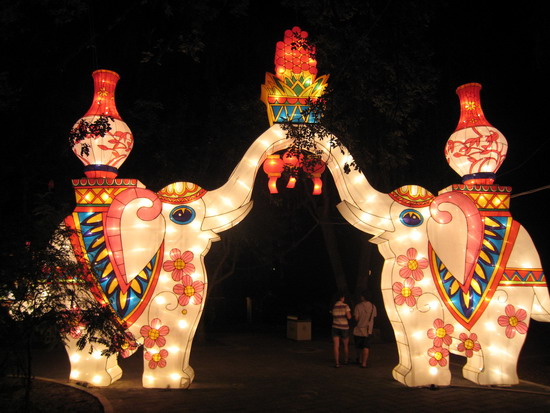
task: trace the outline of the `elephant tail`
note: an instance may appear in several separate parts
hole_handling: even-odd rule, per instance
[[[547,285],[533,287],[534,291],[534,297],[532,309],[531,316],[534,320],[544,322],[550,322],[550,297]]]

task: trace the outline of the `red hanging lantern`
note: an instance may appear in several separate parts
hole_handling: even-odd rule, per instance
[[[279,155],[268,155],[263,165],[263,170],[269,176],[268,186],[270,193],[273,194],[278,193],[277,187],[276,183],[281,174],[284,169],[284,163]]]
[[[326,168],[326,164],[322,160],[313,158],[304,164],[303,168],[305,172],[306,172],[311,176],[313,183],[313,190],[312,195],[318,195],[322,193],[322,183],[321,176],[323,172],[324,172]]]
[[[295,187],[297,171],[301,164],[302,155],[298,156],[292,151],[287,151],[282,158],[284,164],[288,169],[290,173],[289,180],[286,187],[289,188],[293,188]]]

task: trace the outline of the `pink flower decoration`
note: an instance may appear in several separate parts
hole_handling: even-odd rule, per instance
[[[398,256],[397,261],[398,265],[402,267],[399,272],[400,276],[404,278],[408,278],[412,276],[416,281],[420,280],[424,277],[423,273],[423,269],[427,268],[428,264],[428,260],[425,258],[417,259],[417,250],[414,248],[408,248],[406,255],[402,255]]]
[[[447,349],[435,346],[435,347],[429,349],[428,352],[428,356],[430,356],[429,365],[434,366],[439,365],[443,367],[447,365],[447,357],[449,356],[449,352]]]
[[[472,357],[474,351],[480,351],[481,347],[477,340],[477,336],[474,332],[469,336],[462,332],[459,336],[461,343],[458,344],[457,349],[461,352],[465,352],[466,357]]]
[[[452,337],[450,336],[454,331],[454,327],[450,324],[444,324],[443,320],[438,318],[434,322],[434,328],[427,330],[427,336],[431,339],[433,339],[434,347],[440,347],[444,344],[448,346],[452,344]]]
[[[163,265],[163,269],[168,272],[172,272],[172,276],[173,280],[177,281],[181,280],[183,276],[190,275],[195,272],[195,265],[190,262],[194,259],[194,255],[191,251],[187,251],[182,254],[180,250],[175,248],[170,251],[170,256],[171,260],[165,261]]]
[[[126,338],[125,342],[121,345],[121,349],[119,353],[123,358],[125,358],[129,357],[137,350],[138,346],[138,344],[132,334],[128,332],[127,334],[126,332]]]
[[[159,368],[163,368],[166,366],[167,362],[166,363],[166,358],[169,354],[167,350],[163,349],[157,353],[145,352],[144,357],[145,359],[149,361],[148,365],[150,369],[154,369],[158,366]]]
[[[140,333],[144,338],[144,347],[150,348],[157,344],[158,347],[162,347],[166,344],[166,340],[164,336],[168,335],[170,330],[168,326],[163,326],[161,320],[156,318],[151,321],[151,325],[146,325],[141,327]]]
[[[195,281],[189,276],[187,275],[182,278],[182,284],[176,284],[173,288],[173,292],[180,296],[178,299],[179,305],[185,306],[189,304],[192,297],[193,299],[193,304],[199,305],[202,301],[202,294],[198,294],[204,290],[204,283],[200,281]]]
[[[421,287],[415,287],[414,284],[415,284],[414,279],[410,278],[406,278],[403,284],[399,282],[394,283],[392,288],[394,293],[396,294],[394,301],[397,305],[401,305],[405,302],[410,308],[416,304],[416,297],[419,297],[422,293]]]
[[[523,322],[527,317],[526,311],[522,309],[518,309],[516,313],[514,306],[510,304],[508,304],[505,309],[506,316],[500,316],[498,319],[499,326],[506,327],[505,333],[507,337],[511,339],[515,336],[516,331],[521,334],[525,334],[528,329],[527,323]]]

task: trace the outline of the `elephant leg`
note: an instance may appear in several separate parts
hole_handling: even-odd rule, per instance
[[[433,341],[428,337],[427,332],[432,326],[435,314],[441,314],[438,300],[433,300],[428,304],[419,300],[418,306],[410,307],[406,305],[396,306],[392,291],[387,289],[383,292],[387,312],[395,334],[399,357],[399,363],[393,370],[393,378],[410,387],[418,387],[434,385],[445,386],[450,385],[451,375],[449,369],[448,354],[444,348],[435,354],[429,352],[434,348]]]
[[[73,338],[69,336],[65,344],[65,347],[69,357],[71,369],[70,375],[70,379],[75,381],[87,383],[94,386],[103,387],[108,386],[122,377],[122,370],[118,365],[118,355],[105,356],[100,353],[106,348],[98,343],[92,346],[88,344],[81,350],[78,349],[77,342],[78,338]]]
[[[189,365],[189,361],[193,339],[202,311],[202,304],[185,307],[178,306],[174,311],[163,312],[166,307],[150,313],[154,315],[149,325],[141,327],[140,333],[144,340],[144,371],[142,381],[144,388],[188,388],[194,380],[195,374],[193,368]]]
[[[465,378],[481,385],[501,385],[505,386],[518,384],[517,365],[519,355],[525,341],[530,319],[529,312],[522,308],[532,308],[532,297],[526,297],[516,293],[519,289],[501,287],[494,295],[489,306],[478,322],[481,327],[477,332],[480,348],[478,357],[469,357],[467,363],[462,370]],[[523,301],[525,307],[515,304]]]
[[[519,383],[519,379],[517,373],[517,363],[520,349],[517,350],[503,347],[497,343],[493,343],[487,348],[481,349],[479,353],[469,358],[466,364],[463,368],[463,377],[479,385],[487,385],[504,386],[515,385]]]

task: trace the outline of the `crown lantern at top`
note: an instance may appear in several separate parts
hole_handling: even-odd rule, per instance
[[[73,152],[83,162],[85,174],[88,178],[113,178],[117,176],[118,170],[129,154],[132,149],[134,141],[133,136],[127,125],[121,118],[115,105],[115,88],[120,77],[117,73],[107,70],[96,70],[92,75],[94,82],[94,94],[92,104],[83,117],[76,122],[71,131],[71,143]]]
[[[507,141],[500,131],[492,126],[486,119],[481,106],[480,99],[481,84],[476,83],[469,83],[459,87],[456,91],[459,98],[461,111],[457,128],[447,141],[445,155],[450,166],[462,177],[465,184],[475,184],[490,185],[494,182],[497,171],[505,159],[508,147]]]
[[[275,74],[266,73],[265,82],[262,86],[261,99],[266,105],[270,125],[286,122],[301,123],[312,123],[317,121],[315,114],[308,111],[309,103],[318,99],[323,93],[327,85],[328,75],[316,77],[318,70],[316,66],[317,62],[315,58],[315,48],[308,40],[308,33],[295,26],[290,30],[285,30],[284,41],[277,42],[275,52]]]

